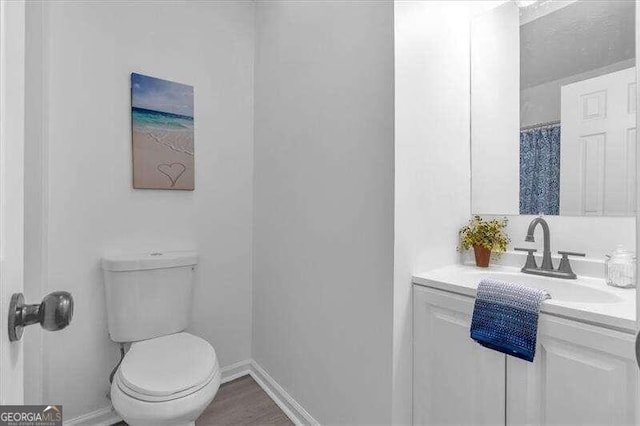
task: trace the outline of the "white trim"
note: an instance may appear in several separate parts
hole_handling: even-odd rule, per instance
[[[244,376],[250,375],[257,383],[289,418],[295,425],[311,425],[315,426],[320,424],[258,364],[253,359],[249,359],[232,364],[221,369],[221,383],[226,383]],[[74,418],[64,422],[64,426],[110,426],[123,420],[115,411],[110,404],[109,406]]]
[[[251,369],[252,359],[242,361],[226,366],[221,369],[221,383],[223,384],[244,376],[249,375]]]
[[[289,394],[256,362],[252,359],[251,366],[251,370],[250,375],[292,421],[295,425],[320,425],[320,423],[316,420]]]
[[[0,256],[1,260],[0,275],[0,349],[0,404],[9,405],[21,405],[24,401],[23,356],[22,342],[9,343],[7,329],[8,308],[10,296],[14,293],[23,291],[24,247],[24,102],[25,76],[25,0],[14,1],[2,0],[0,4]]]
[[[640,184],[636,183],[636,245],[635,250],[637,254],[640,250]],[[636,82],[640,76],[640,65],[638,62],[638,55],[640,52],[640,30],[636,24],[635,34],[636,56]],[[636,333],[640,333],[638,330],[640,327],[640,289],[636,289]],[[636,84],[636,127],[640,120],[640,84]],[[636,149],[636,170],[637,176],[640,176],[640,149]],[[636,23],[640,21],[640,1],[636,0],[635,5],[635,15]],[[636,382],[636,393],[640,392],[640,371],[635,368]],[[640,334],[636,334],[636,361],[640,367],[640,359],[638,359],[637,345]],[[635,403],[636,413],[640,412],[640,399],[635,398]],[[636,262],[636,281],[640,273],[640,263]],[[638,144],[640,132],[636,132],[636,144]]]
[[[79,426],[83,425],[102,426],[110,426],[123,420],[115,411],[111,405],[74,418],[68,421],[64,421],[64,426]]]
[[[524,25],[549,14],[557,11],[576,2],[578,0],[555,0],[557,1],[538,2],[538,4],[527,7],[520,8],[520,26]]]

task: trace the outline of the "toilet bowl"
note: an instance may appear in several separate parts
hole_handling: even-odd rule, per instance
[[[102,267],[104,272],[109,334],[113,342],[132,343],[117,370],[111,386],[111,397],[114,408],[130,426],[144,426],[148,425],[169,426],[192,425],[213,399],[220,385],[220,369],[214,348],[205,340],[185,332],[191,312],[194,269],[197,263],[197,254],[193,252],[152,252],[154,253],[111,256],[102,259]]]
[[[209,343],[200,338],[184,332],[173,334],[134,343],[125,356],[115,376],[111,388],[111,397],[114,408],[129,425],[136,426],[156,425],[163,426],[192,425],[213,399],[220,385],[220,369],[214,349]]]

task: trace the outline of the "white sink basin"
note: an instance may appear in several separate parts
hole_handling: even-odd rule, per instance
[[[622,301],[621,297],[605,289],[595,288],[592,283],[593,279],[588,280],[579,278],[575,280],[571,280],[545,277],[521,273],[522,272],[492,271],[485,271],[475,270],[470,272],[470,276],[479,282],[482,279],[489,278],[510,283],[520,284],[539,289],[544,289],[550,294],[552,300],[574,303],[618,303]],[[605,285],[604,282],[600,285]]]
[[[607,286],[603,279],[584,277],[572,280],[547,277],[521,273],[520,268],[497,266],[492,266],[486,269],[473,266],[456,264],[416,275],[412,278],[415,284],[468,296],[475,297],[478,284],[484,277],[510,283],[520,284],[547,290],[552,298],[542,303],[541,312],[556,315],[635,333],[635,289],[621,289]]]

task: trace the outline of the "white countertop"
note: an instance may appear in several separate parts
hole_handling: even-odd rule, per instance
[[[580,276],[575,280],[552,278],[521,273],[519,268],[500,266],[491,266],[487,268],[456,264],[412,276],[414,284],[465,295],[475,297],[479,281],[484,278],[489,278],[546,289],[552,297],[541,305],[541,312],[628,332],[635,333],[636,325],[636,289],[622,289],[609,286],[601,279]]]

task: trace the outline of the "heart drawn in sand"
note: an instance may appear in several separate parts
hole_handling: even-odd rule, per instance
[[[177,162],[167,164],[160,164],[157,166],[157,170],[169,178],[171,182],[171,187],[174,187],[176,183],[186,170],[186,166],[184,164]]]

